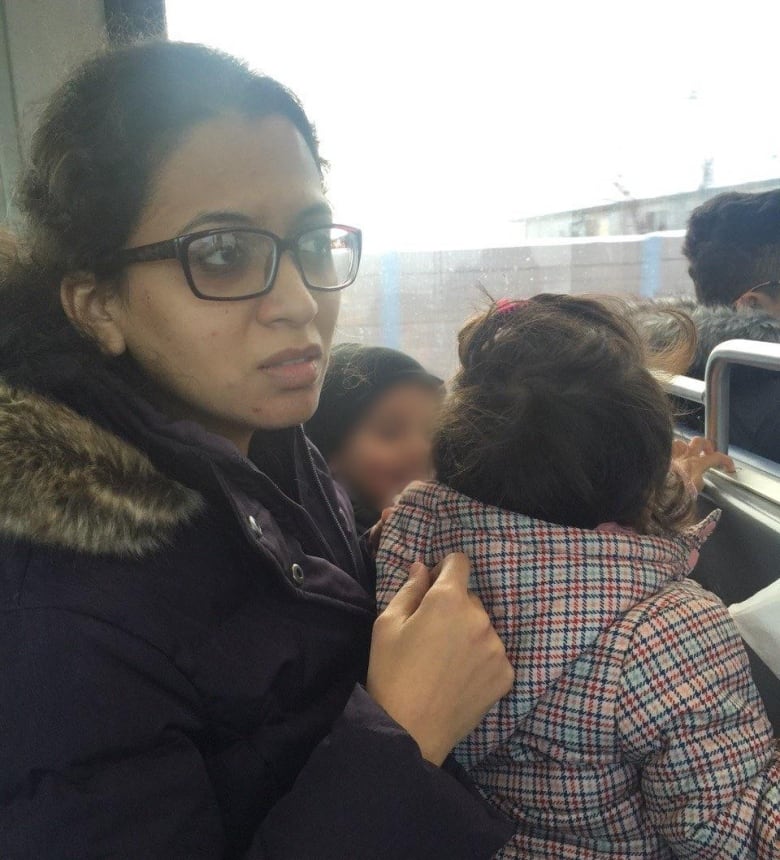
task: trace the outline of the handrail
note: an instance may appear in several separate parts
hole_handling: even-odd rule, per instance
[[[694,378],[680,375],[671,376],[659,373],[657,376],[667,394],[671,395],[700,404],[704,404],[705,400],[705,381]]]
[[[718,451],[727,452],[729,440],[729,407],[731,366],[738,365],[773,371],[780,371],[780,343],[771,343],[741,339],[723,342],[714,348],[710,354],[705,371],[705,424],[707,437],[711,439]]]

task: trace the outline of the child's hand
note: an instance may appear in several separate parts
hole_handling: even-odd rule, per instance
[[[387,507],[382,511],[380,519],[369,531],[369,536],[367,541],[369,550],[373,558],[376,558],[380,543],[383,528],[387,520],[392,513],[394,509],[393,507]]]
[[[421,564],[413,564],[408,580],[375,622],[366,687],[371,696],[416,740],[425,759],[439,766],[457,743],[476,727],[484,715],[512,687],[514,674],[502,644],[478,598],[467,590],[470,564],[463,554],[453,554],[444,559],[437,576]]]
[[[688,443],[679,439],[673,443],[673,463],[682,473],[698,493],[704,487],[704,475],[710,468],[720,468],[732,473],[737,470],[731,457],[723,453],[716,451],[712,442],[702,437],[695,437]]]

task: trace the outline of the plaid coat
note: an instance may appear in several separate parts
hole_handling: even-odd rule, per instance
[[[479,503],[434,482],[411,485],[384,528],[378,559],[378,599],[383,607],[403,583],[410,562],[434,563],[448,552],[463,551],[473,562],[472,588],[481,598],[505,644],[516,671],[515,687],[454,751],[488,799],[516,822],[516,834],[499,857],[599,858],[780,858],[780,754],[751,676],[742,642],[721,601],[686,577],[698,558],[698,549],[716,525],[717,513],[678,537],[654,538],[602,527],[594,531],[556,526]]]

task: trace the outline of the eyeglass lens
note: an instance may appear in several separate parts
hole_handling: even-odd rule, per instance
[[[254,232],[237,229],[214,233],[194,239],[187,247],[187,258],[191,279],[198,292],[206,296],[220,298],[235,298],[258,293],[270,286],[274,271],[276,250],[274,240],[269,236]],[[329,226],[309,231],[301,235],[295,242],[295,252],[297,260],[308,286],[323,289],[336,289],[350,283],[354,277],[358,262],[358,240],[355,234],[342,228]]]

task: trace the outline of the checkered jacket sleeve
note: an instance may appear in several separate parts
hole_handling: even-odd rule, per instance
[[[724,605],[704,591],[679,585],[654,598],[644,616],[633,619],[637,622],[625,646],[617,710],[619,732],[625,756],[640,766],[643,794],[648,815],[679,858],[757,858],[761,860],[780,859],[780,752],[752,682],[744,648]]]

